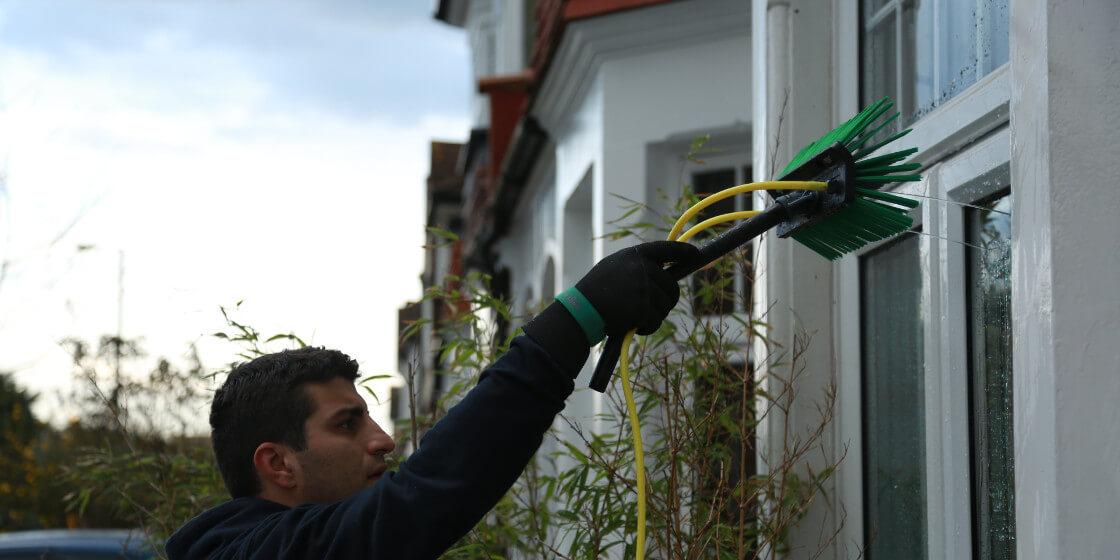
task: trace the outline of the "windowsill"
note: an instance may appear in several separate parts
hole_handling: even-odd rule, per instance
[[[900,142],[910,146],[918,146],[921,150],[907,161],[920,161],[925,168],[941,161],[1009,121],[1010,78],[1010,64],[1004,64],[961,93],[919,120],[912,127],[913,131]]]

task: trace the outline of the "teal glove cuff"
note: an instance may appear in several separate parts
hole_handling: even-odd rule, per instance
[[[591,346],[597,344],[605,338],[606,334],[604,321],[598,312],[584,295],[573,286],[556,296],[556,300],[564,306],[580,326]]]

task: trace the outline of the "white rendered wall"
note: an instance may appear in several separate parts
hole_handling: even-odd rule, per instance
[[[600,238],[623,211],[615,194],[639,201],[647,199],[647,146],[670,138],[747,126],[750,118],[749,39],[744,26],[742,36],[718,39],[708,43],[675,45],[615,55],[604,61],[592,79],[585,95],[574,103],[574,110],[551,130],[556,147],[556,172],[558,209],[563,216],[563,208],[588,172],[592,189],[592,229],[585,234],[593,262],[635,240],[608,241]],[[601,411],[601,395],[583,389],[570,399],[567,410],[577,415],[594,415]],[[561,255],[558,267],[562,271],[560,289],[566,288],[587,270],[574,270]],[[577,380],[577,388],[585,388],[595,364],[592,358]],[[574,239],[562,224],[558,239]]]
[[[711,132],[748,131],[751,113],[749,17],[745,4],[730,0],[707,0],[647,8],[570,24],[533,111],[552,139],[551,152],[541,156],[524,193],[515,223],[499,246],[502,262],[513,271],[513,292],[517,298],[530,286],[541,296],[543,265],[550,256],[555,260],[557,290],[565,289],[581,277],[594,262],[635,240],[608,242],[600,239],[621,211],[614,193],[645,202],[650,182],[664,183],[664,177],[649,178],[649,146]],[[597,357],[595,352],[576,381],[577,391],[569,400],[564,415],[580,421],[586,431],[598,429],[593,419],[602,409],[601,395],[586,388]],[[540,243],[527,240],[547,221],[555,233]],[[560,437],[574,442],[576,435],[560,420],[555,424]],[[527,199],[543,194],[554,197],[552,206],[528,203]],[[553,173],[543,173],[539,167],[553,165]],[[582,215],[589,204],[590,217]],[[648,27],[650,33],[634,32]]]
[[[1120,294],[1120,223],[1115,218],[1120,209],[1112,163],[1120,157],[1113,130],[1120,119],[1120,4],[1112,0],[1018,0],[1011,3],[1011,173],[1013,216],[1013,287],[1015,458],[1018,559],[1116,558],[1120,542],[1120,411]],[[769,52],[754,54],[766,67],[756,69],[756,92],[766,90],[766,99],[756,103],[755,164],[760,171],[770,162],[785,90],[792,91],[782,126],[776,160],[785,162],[793,149],[826,130],[854,109],[843,92],[829,89],[845,71],[833,56],[818,56],[832,49],[830,30],[821,23],[836,21],[827,2],[788,0],[754,0],[753,33]],[[815,341],[834,336],[827,297],[852,293],[852,284],[828,279],[833,273],[786,243],[765,242],[763,301],[784,303],[797,314],[773,315],[771,335],[788,337],[797,322],[820,325]],[[821,531],[819,519],[809,518],[792,537],[801,550],[789,556],[803,558]],[[835,372],[832,356],[818,355],[809,362],[824,372]],[[860,471],[842,472],[835,484],[859,484]],[[834,0],[832,6],[849,6],[855,14],[854,1]],[[766,427],[775,430],[782,419],[776,418]],[[848,518],[848,526],[860,525],[859,518]],[[862,529],[852,532],[853,540],[862,538]],[[858,417],[849,428],[859,431]]]
[[[497,0],[469,0],[464,26],[467,32],[467,40],[472,56],[471,62],[474,81],[472,82],[471,103],[472,128],[489,128],[489,106],[487,96],[477,91],[477,79],[496,74],[498,59],[499,28],[501,12],[501,2]]]
[[[1118,547],[1115,523],[1120,484],[1117,480],[1117,376],[1118,270],[1116,200],[1109,164],[1118,155],[1105,127],[1117,123],[1116,2],[1099,0],[1076,4],[1051,0],[1026,0],[1013,3],[1013,200],[1016,219],[1015,276],[1016,398],[1018,536],[1020,558],[1107,557]],[[599,235],[619,210],[609,191],[642,200],[648,182],[644,146],[670,137],[748,121],[749,86],[720,87],[750,74],[745,48],[741,73],[712,71],[730,67],[713,45],[695,45],[673,50],[610,58],[595,74],[594,83],[556,130],[557,174],[541,184],[554,184],[554,228],[561,230],[564,204],[589,169],[595,194],[592,234]],[[753,55],[773,64],[756,72],[757,90],[770,92],[755,104],[756,136],[755,170],[765,173],[773,150],[783,162],[792,148],[825,130],[853,108],[836,106],[838,93],[830,89],[837,66],[821,53],[830,51],[827,2],[755,1],[756,30],[773,27],[769,51]],[[774,320],[773,336],[788,337],[798,328],[830,322],[831,270],[789,243],[766,243],[765,302],[780,302],[799,313]],[[541,245],[529,236],[541,226],[534,220],[521,220],[510,235],[510,260],[518,287],[540,284]],[[828,328],[815,329],[814,362],[829,373],[831,357],[816,351],[830,347]],[[782,127],[783,145],[773,146],[784,89],[793,91]],[[594,410],[594,394],[575,396],[572,410]],[[596,260],[624,243],[595,242],[591,250]],[[741,87],[743,106],[732,111],[733,92]],[[512,51],[505,51],[500,65],[509,65]],[[708,79],[708,90],[690,86]],[[794,539],[809,543],[813,534]],[[565,270],[557,255],[557,271]],[[577,273],[568,266],[568,280]]]
[[[602,235],[603,230],[593,222],[581,219],[585,206],[581,190],[587,190],[593,200],[596,186],[602,183],[602,144],[603,100],[601,79],[595,79],[584,98],[579,102],[563,130],[556,132],[555,142],[558,257],[556,262],[559,276],[558,290],[563,290],[574,284],[587,271],[588,265],[598,261],[603,255],[598,247],[599,243],[591,240]],[[574,419],[584,419],[588,428],[594,428],[594,416],[600,412],[602,395],[587,388],[593,370],[595,353],[575,380],[576,391],[570,398],[563,414]],[[576,434],[562,421],[558,421],[557,428],[562,438],[575,442]],[[569,262],[568,257],[580,249],[571,247],[571,243],[581,243],[585,258],[577,262]],[[584,227],[589,224],[591,228],[581,231],[573,231],[573,227]],[[593,218],[594,204],[592,199],[591,209]]]
[[[510,286],[513,299],[511,311],[515,317],[515,325],[520,325],[519,319],[526,319],[539,306],[552,300],[560,283],[556,268],[559,257],[557,202],[555,171],[552,146],[546,146],[529,176],[517,204],[509,230],[497,243],[495,249],[498,259],[498,267],[510,270]],[[550,259],[554,265],[550,275],[546,270],[546,264]]]
[[[753,33],[762,36],[766,52],[757,54],[755,60],[764,61],[765,68],[755,73],[763,83],[754,89],[766,99],[755,107],[754,115],[761,120],[754,129],[756,178],[772,178],[772,162],[783,165],[796,151],[836,125],[832,90],[832,4],[818,0],[756,0]],[[763,239],[758,259],[756,309],[770,309],[768,336],[789,350],[796,335],[807,332],[811,338],[802,360],[804,371],[795,390],[798,397],[788,417],[772,412],[760,426],[759,441],[764,468],[781,454],[786,424],[792,434],[803,434],[821,423],[817,405],[823,397],[824,388],[835,381],[832,329],[833,265],[799,244],[767,234]],[[838,523],[835,510],[824,499],[816,501],[802,521],[791,529],[789,558],[808,558],[827,542]],[[826,431],[822,438],[823,453],[811,453],[806,459],[817,473],[836,458],[832,432]],[[829,480],[824,491],[834,495],[835,480]],[[825,546],[827,559],[838,553],[829,546]]]
[[[529,54],[525,52],[525,30],[524,26],[526,19],[524,0],[502,0],[498,3],[499,21],[497,47],[496,74],[514,74],[522,71],[527,67]]]
[[[516,317],[525,314],[532,299],[539,299],[540,295],[539,290],[533,280],[534,272],[538,264],[536,255],[542,250],[535,242],[539,233],[538,218],[532,211],[525,196],[518,204],[518,212],[515,212],[508,234],[496,243],[495,252],[498,256],[498,269],[508,269],[510,276],[511,313]]]
[[[596,82],[590,86],[566,119],[563,130],[553,132],[553,142],[546,146],[535,163],[521,195],[509,230],[495,246],[500,266],[509,268],[515,315],[528,313],[524,295],[531,293],[536,301],[532,305],[551,300],[555,293],[544,293],[549,285],[556,291],[563,290],[580,278],[599,257],[591,240],[596,230],[590,226],[590,196],[586,204],[572,199],[582,183],[586,191],[591,191],[601,151],[602,88]],[[592,366],[589,362],[576,381],[577,391],[568,401],[564,414],[569,418],[586,420],[589,427],[599,405],[598,394],[587,388]],[[564,263],[564,236],[585,246],[583,259],[576,263]],[[553,425],[561,438],[573,442],[577,437],[561,419]],[[588,206],[587,218],[566,216],[565,208]],[[554,440],[546,438],[541,450],[547,453],[554,449]],[[551,259],[552,271],[546,266]],[[552,279],[544,278],[551,271]]]
[[[1120,120],[1120,4],[1113,0],[1023,0],[1011,3],[1011,105],[1013,242],[1014,424],[1018,559],[1027,560],[1062,558],[1095,559],[1116,558],[1120,550],[1120,356],[1120,225],[1115,162],[1120,158],[1115,129]]]
[[[739,36],[722,38],[716,41],[616,58],[604,62],[601,72],[605,85],[603,144],[603,181],[596,196],[596,224],[605,229],[625,211],[622,201],[614,195],[648,203],[649,185],[663,185],[667,177],[647,177],[647,171],[660,168],[646,161],[649,146],[669,140],[703,135],[734,129],[747,130],[751,115],[749,35],[745,26]],[[604,255],[634,243],[633,238],[604,242],[602,249]],[[747,21],[744,8],[743,24]]]

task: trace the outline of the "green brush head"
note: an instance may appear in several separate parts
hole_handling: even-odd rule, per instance
[[[898,117],[898,111],[883,118],[894,103],[885,97],[801,150],[779,174],[782,180],[825,180],[830,182],[829,194],[825,194],[822,215],[778,228],[780,237],[789,236],[826,258],[833,260],[867,245],[907,231],[914,225],[909,211],[918,206],[918,202],[898,195],[878,191],[883,185],[900,182],[919,181],[921,176],[913,172],[921,168],[921,163],[897,163],[917,152],[917,148],[888,152],[872,157],[872,153],[910,132],[906,129],[877,142],[868,142]],[[829,197],[843,197],[843,204],[828,204]]]

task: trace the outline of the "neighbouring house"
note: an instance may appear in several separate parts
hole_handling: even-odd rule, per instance
[[[390,415],[399,435],[412,416],[430,414],[448,384],[448,376],[442,375],[439,361],[440,335],[431,327],[461,306],[461,302],[450,302],[437,298],[425,298],[420,301],[407,303],[398,310],[398,370],[406,382],[392,388],[390,396]],[[463,273],[460,242],[443,237],[440,232],[459,233],[462,228],[461,207],[464,175],[459,166],[464,144],[434,141],[430,145],[430,169],[427,181],[426,243],[429,248],[425,253],[424,267],[420,279],[424,292],[434,287],[446,287]],[[412,336],[403,336],[412,324],[419,324],[419,331]],[[400,451],[406,454],[414,450],[415,442],[410,442]]]
[[[657,201],[662,191],[676,199],[683,182],[724,186],[751,179],[749,15],[738,2],[541,2],[530,12],[531,2],[441,2],[437,17],[468,30],[478,84],[476,126],[489,128],[487,170],[476,182],[487,188],[465,189],[464,222],[479,222],[480,227],[464,227],[465,261],[484,266],[507,286],[514,316],[523,319],[572,284],[599,259],[633,241],[611,241],[602,237],[623,213],[618,196],[640,201]],[[586,389],[594,363],[590,361],[575,382],[580,389],[570,398],[565,415],[594,430],[606,397]],[[704,166],[683,159],[695,138],[706,135],[722,151],[705,156]],[[562,439],[576,440],[571,427],[561,420],[554,426]],[[551,453],[555,440],[545,439],[544,455]],[[562,458],[556,469],[569,468]]]
[[[768,237],[754,245],[755,277],[736,279],[736,289],[753,294],[753,309],[767,311],[768,336],[787,343],[802,331],[812,334],[799,390],[813,394],[835,384],[838,407],[818,460],[822,466],[844,457],[823,498],[791,532],[789,558],[805,558],[821,547],[824,558],[950,558],[1003,559],[1112,558],[1120,548],[1120,352],[1120,220],[1120,198],[1107,171],[1120,152],[1109,137],[1120,116],[1120,4],[1112,0],[755,0],[441,0],[435,17],[467,32],[477,86],[471,132],[456,159],[461,198],[428,225],[446,223],[461,235],[456,254],[425,269],[426,284],[451,270],[476,269],[489,272],[522,318],[575,281],[599,259],[631,242],[604,238],[630,199],[663,209],[663,195],[676,196],[686,184],[698,193],[772,176],[801,147],[884,94],[896,99],[924,179],[897,189],[922,198],[913,232],[830,263],[791,241]],[[819,421],[808,401],[786,414],[769,416],[757,434],[761,466],[785,426],[800,429]],[[570,399],[567,415],[592,429],[604,408],[599,394],[582,390]],[[701,164],[681,157],[699,136],[713,149]],[[714,307],[712,314],[746,314],[734,305]],[[735,203],[742,207],[767,203],[760,196]],[[420,345],[421,362],[436,347]],[[591,363],[576,382],[585,388]]]

